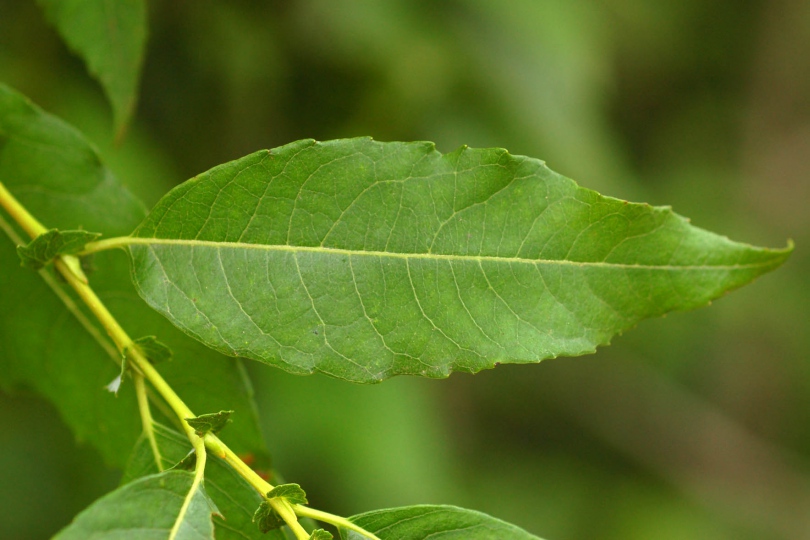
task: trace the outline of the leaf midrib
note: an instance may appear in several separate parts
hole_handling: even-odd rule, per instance
[[[776,261],[771,259],[754,263],[727,265],[660,265],[613,263],[590,261],[574,261],[563,259],[530,259],[515,257],[505,257],[481,255],[460,255],[425,253],[408,253],[367,250],[354,250],[317,246],[293,246],[274,244],[258,244],[239,242],[208,241],[204,240],[127,237],[121,239],[119,246],[142,245],[162,245],[190,247],[204,247],[222,249],[244,249],[275,252],[330,254],[335,255],[381,257],[397,258],[406,260],[419,259],[474,262],[484,262],[555,265],[583,267],[595,267],[629,269],[642,269],[671,271],[682,270],[712,270],[723,271],[760,268],[774,265]],[[780,254],[782,250],[771,250],[774,255]]]

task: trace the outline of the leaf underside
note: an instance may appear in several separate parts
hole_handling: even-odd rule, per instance
[[[306,139],[271,151],[261,151],[210,170],[167,193],[133,234],[138,242],[130,245],[135,285],[144,299],[184,331],[225,354],[252,358],[301,375],[317,371],[354,382],[376,382],[401,373],[443,378],[453,371],[476,372],[499,363],[531,363],[547,358],[587,354],[642,319],[700,306],[780,265],[791,251],[762,249],[738,243],[692,226],[668,208],[630,203],[599,195],[549,170],[540,160],[511,155],[500,149],[461,149],[442,156],[431,143],[381,143],[365,138],[320,143]]]
[[[77,516],[73,522],[56,536],[54,540],[68,540],[137,538],[141,540],[167,540],[177,520],[181,521],[172,540],[191,540],[214,539],[212,516],[216,509],[201,486],[192,493],[187,509],[182,506],[192,487],[194,474],[184,471],[168,471],[139,479],[123,486],[100,499]]]
[[[242,540],[246,539],[265,540],[284,540],[286,537],[283,531],[277,530],[264,535],[252,521],[254,512],[263,500],[260,494],[252,487],[229,465],[215,456],[209,455],[206,465],[205,480],[206,491],[218,508],[222,517],[214,516],[215,536],[217,540]],[[154,424],[154,431],[156,442],[160,452],[162,468],[169,469],[183,460],[189,453],[191,446],[187,438],[178,432],[159,424]],[[142,436],[135,446],[123,475],[122,485],[158,472],[154,456],[147,438]]]
[[[541,540],[516,526],[515,526],[482,513],[452,506],[428,505],[409,506],[375,511],[351,517],[351,521],[384,540]],[[355,532],[341,529],[340,533],[343,540],[363,540],[365,537]]]

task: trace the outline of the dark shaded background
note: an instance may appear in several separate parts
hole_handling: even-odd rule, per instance
[[[99,88],[44,21],[33,0],[0,0],[0,79],[83,130],[99,146],[113,170],[150,205],[172,185],[225,161],[305,137],[325,139],[369,134],[379,140],[433,140],[443,152],[461,145],[506,147],[513,153],[543,158],[554,169],[608,195],[668,205],[700,226],[755,244],[781,247],[790,236],[799,247],[785,267],[706,309],[646,322],[594,356],[548,361],[536,366],[506,366],[474,376],[456,375],[442,381],[399,378],[378,386],[360,387],[321,377],[298,378],[257,364],[253,370],[268,442],[281,473],[304,486],[315,506],[344,514],[413,503],[452,503],[494,514],[551,540],[810,539],[810,257],[810,3],[805,0],[741,0],[646,2],[640,0],[494,1],[158,1],[150,1],[150,35],[136,120],[122,147],[112,146],[111,114]],[[75,441],[51,406],[23,390],[12,396],[0,395],[0,538],[45,538],[116,483],[119,473],[104,468],[93,450]]]

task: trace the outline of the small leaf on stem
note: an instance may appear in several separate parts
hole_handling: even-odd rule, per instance
[[[134,340],[135,344],[143,355],[153,364],[157,364],[171,359],[173,355],[172,350],[165,344],[157,340],[156,336],[146,336]]]
[[[257,509],[252,520],[263,534],[279,528],[285,524],[283,519],[275,511],[270,505],[268,501],[264,500]]]
[[[72,255],[80,252],[86,244],[98,238],[102,234],[79,230],[60,231],[56,229],[52,229],[34,239],[28,245],[16,247],[23,267],[35,270],[39,270],[60,255]]]
[[[278,498],[283,498],[292,504],[308,504],[305,491],[298,484],[292,483],[277,486],[265,495],[267,499]]]
[[[187,418],[186,421],[191,427],[195,429],[196,434],[201,437],[208,433],[216,434],[220,431],[231,421],[230,416],[235,411],[221,411],[219,412],[200,415],[195,418]]]

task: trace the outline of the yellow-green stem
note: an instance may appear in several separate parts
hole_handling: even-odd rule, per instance
[[[127,236],[123,237],[115,237],[87,243],[80,255],[87,255],[98,252],[118,248],[122,248],[133,243],[132,237]]]
[[[192,432],[189,436],[194,447],[196,456],[195,473],[192,484],[186,496],[173,526],[169,535],[168,540],[176,540],[179,532],[192,501],[203,480],[205,467],[207,456],[205,444],[202,438],[197,436]]]
[[[55,261],[56,267],[98,319],[122,353],[125,349],[133,369],[144,376],[164,399],[180,419],[194,418],[194,414],[174,391],[146,358],[144,358],[131,339],[96,295],[94,291],[68,268],[60,258]],[[213,452],[220,454],[252,485],[264,495],[274,487],[263,479],[216,437],[212,436],[201,439],[195,435],[194,430],[183,420],[182,425],[193,444],[197,439],[202,440],[204,445],[209,441]],[[282,499],[271,499],[270,504],[299,538],[308,539],[309,535],[299,524],[295,513],[289,503]]]
[[[293,505],[293,509],[298,516],[312,519],[354,531],[365,536],[370,540],[380,540],[377,536],[369,532],[345,518],[305,506],[301,505]]]
[[[59,256],[54,262],[55,267],[97,318],[122,355],[126,351],[133,373],[142,421],[151,445],[159,468],[162,468],[152,426],[152,417],[149,411],[144,378],[149,382],[174,412],[181,423],[197,453],[197,464],[192,492],[202,480],[206,457],[206,447],[227,462],[257,490],[264,496],[273,489],[272,485],[264,480],[219,439],[211,434],[199,438],[185,420],[196,416],[138,349],[128,335],[91,288],[82,273],[74,270],[74,261]],[[297,516],[309,517],[354,530],[372,540],[379,540],[376,536],[340,517],[299,505],[291,505],[285,498],[273,498],[268,501],[271,506],[284,520],[299,540],[307,540],[310,536],[297,520]],[[27,211],[0,182],[0,204],[32,239],[46,232],[46,228]],[[130,237],[122,237],[94,243],[85,253],[126,246]]]
[[[6,188],[0,181],[0,204],[10,215],[25,231],[31,238],[34,238],[48,231],[46,228],[28,212]]]
[[[144,434],[148,439],[158,471],[163,471],[162,457],[155,437],[154,427],[146,388],[143,375],[139,373],[133,373],[133,380]]]
[[[289,502],[282,498],[273,498],[268,501],[273,509],[278,513],[287,524],[293,532],[298,540],[308,540],[310,535],[297,520],[297,516]]]

